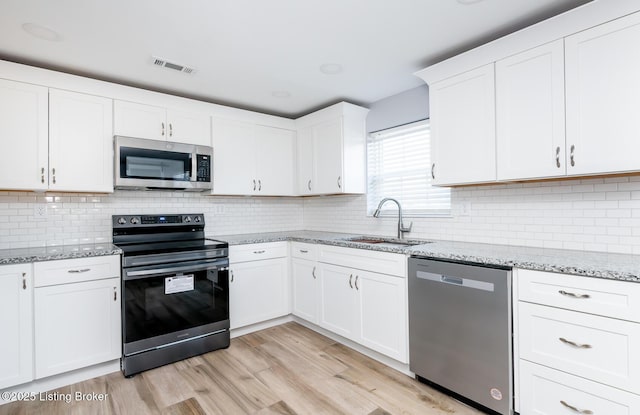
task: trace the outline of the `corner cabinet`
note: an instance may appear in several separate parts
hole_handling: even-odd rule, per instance
[[[494,63],[487,65],[435,83],[430,86],[430,99],[432,146],[432,160],[431,173],[434,185],[457,185],[496,181],[496,155],[495,88]]]
[[[567,174],[574,175],[613,173],[640,170],[640,161],[637,155],[640,150],[640,125],[638,121],[638,110],[640,103],[640,49],[634,46],[640,44],[640,12],[624,17],[565,38],[566,68],[567,144],[569,148]]]
[[[229,252],[230,328],[234,329],[245,326],[284,316],[290,313],[288,258],[288,247],[287,242],[269,243],[231,246]]]
[[[295,194],[294,184],[295,172],[295,131],[261,125],[250,122],[213,116],[213,145],[214,149],[213,176],[213,194],[222,195],[290,196]]]
[[[125,136],[169,141],[207,146],[211,146],[211,139],[210,118],[208,114],[185,111],[138,103],[116,100],[114,104],[114,134]]]
[[[47,190],[48,183],[48,89],[45,87],[0,79],[0,141],[2,149],[0,153],[0,189],[14,190]]]
[[[297,191],[299,195],[338,194],[343,193],[359,194],[366,192],[366,116],[369,110],[352,104],[342,102],[297,119],[296,126],[298,132],[297,161],[297,173],[298,178]]]
[[[122,344],[121,340],[120,255],[40,262],[34,263],[34,284],[35,344],[35,378],[37,379],[120,358]]]
[[[2,329],[2,341],[0,341],[0,389],[28,382],[33,379],[33,280],[31,264],[21,264],[17,265],[6,265],[0,266],[0,321]]]

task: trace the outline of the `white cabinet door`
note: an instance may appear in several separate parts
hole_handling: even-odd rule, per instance
[[[0,321],[2,329],[2,339],[0,343],[0,389],[27,382],[33,380],[33,290],[31,264],[0,266]]]
[[[305,127],[307,128],[302,128],[297,131],[297,191],[299,195],[309,195],[314,194],[315,183],[313,175],[314,175],[313,139],[313,131],[311,127]]]
[[[338,117],[312,127],[313,137],[314,171],[315,185],[313,185],[313,193],[321,194],[332,193],[341,193],[343,181],[343,140],[342,117]]]
[[[168,133],[168,127],[166,123],[166,112],[165,108],[136,103],[116,100],[114,103],[114,135],[161,140],[166,140]]]
[[[227,195],[247,195],[252,194],[257,190],[256,175],[254,139],[254,125],[246,122],[222,118],[213,117],[213,160],[213,193]]]
[[[113,192],[113,167],[112,99],[52,89],[51,88],[49,100],[49,158],[50,162],[49,189],[61,191],[78,191]]]
[[[348,268],[326,264],[319,264],[317,271],[319,272],[321,300],[320,309],[320,316],[319,325],[346,338],[357,339],[358,335],[358,328],[360,323],[358,305],[359,298],[354,286],[355,274],[355,270]]]
[[[256,125],[254,131],[254,146],[255,152],[256,178],[258,181],[258,190],[257,194],[268,196],[294,195],[295,191],[295,131],[265,126]]]
[[[94,281],[41,287],[34,289],[35,331],[37,335],[35,341],[35,374],[37,379],[119,358],[121,354],[121,328],[120,277]]]
[[[297,258],[292,258],[292,267],[293,299],[293,314],[310,322],[314,323],[318,323],[318,282],[317,278],[318,274],[316,262]]]
[[[430,97],[433,167],[434,184],[443,185],[491,182],[496,180],[495,105],[495,94],[494,63],[479,68],[430,85]]]
[[[360,324],[358,336],[361,343],[370,348],[404,363],[408,363],[407,339],[408,335],[407,324],[406,282],[405,278],[391,276],[363,271],[357,271],[354,285],[360,296],[359,303]]]
[[[230,264],[230,327],[233,329],[283,316],[289,313],[289,288],[287,258],[279,258],[264,260]]]
[[[567,174],[578,175],[596,173],[609,173],[640,170],[640,124],[638,120],[638,109],[640,105],[640,53],[640,12],[565,38],[566,68],[566,112],[568,157]]]
[[[177,142],[200,145],[211,147],[211,126],[210,117],[205,114],[200,114],[191,112],[168,109],[167,112],[168,134],[167,140]]]
[[[0,154],[0,189],[37,190],[46,190],[48,186],[48,89],[44,87],[4,80],[0,80],[0,142],[2,150]]]
[[[565,154],[564,55],[563,40],[559,40],[496,62],[497,179],[509,180],[561,176],[566,175]]]

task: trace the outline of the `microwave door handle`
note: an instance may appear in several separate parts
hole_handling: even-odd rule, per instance
[[[209,270],[215,270],[220,269],[218,265],[226,265],[228,261],[220,261],[218,262],[208,263],[185,266],[158,268],[139,270],[123,270],[123,280],[131,280],[144,278],[161,275],[164,275],[176,272],[185,272]]]

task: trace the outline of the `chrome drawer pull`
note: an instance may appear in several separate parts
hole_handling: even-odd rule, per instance
[[[91,270],[90,268],[87,268],[83,269],[76,269],[68,270],[68,273],[83,273],[87,272]]]
[[[562,290],[557,291],[562,295],[574,298],[582,299],[586,299],[590,298],[590,295],[586,294],[581,294],[581,295],[570,292],[569,292]]]
[[[257,251],[253,251],[254,254],[261,254],[265,253],[265,250],[261,250]]]
[[[559,338],[560,341],[566,344],[577,348],[588,349],[592,348],[592,346],[588,344],[579,344],[561,337],[562,338]]]
[[[308,250],[304,250],[300,249],[299,251],[302,253],[308,253]]]
[[[581,410],[576,407],[569,404],[562,400],[561,399],[560,403],[567,408],[579,414],[588,415],[593,415],[594,413],[593,411],[585,409],[586,410]]]

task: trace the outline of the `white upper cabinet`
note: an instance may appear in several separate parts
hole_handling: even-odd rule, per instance
[[[315,112],[296,120],[298,135],[298,193],[302,195],[350,193],[354,194],[366,192],[366,121],[367,109],[343,102]]]
[[[578,175],[632,171],[640,170],[640,124],[637,119],[640,106],[640,47],[640,12],[573,35],[565,38],[566,64],[566,102],[568,162],[567,171],[568,175]]]
[[[450,185],[489,182],[496,180],[496,161],[495,90],[494,63],[487,65],[435,83],[430,86],[430,101],[432,144],[432,162],[431,171],[434,185]]]
[[[124,136],[161,140],[201,145],[211,146],[210,119],[209,115],[184,111],[137,103],[114,100],[114,134]]]
[[[496,111],[497,133],[497,180],[508,180],[562,176],[566,175],[565,154],[564,54],[562,39],[496,62]]]
[[[49,189],[58,191],[113,192],[113,145],[112,122],[112,100],[101,97],[51,89],[49,99]]]
[[[213,176],[214,183],[213,188],[213,194],[232,195],[286,196],[294,194],[295,166],[295,131],[260,125],[245,121],[213,117],[213,145],[214,149]]]
[[[0,142],[2,150],[0,154],[0,189],[35,190],[46,190],[48,186],[48,89],[45,87],[0,79]]]

